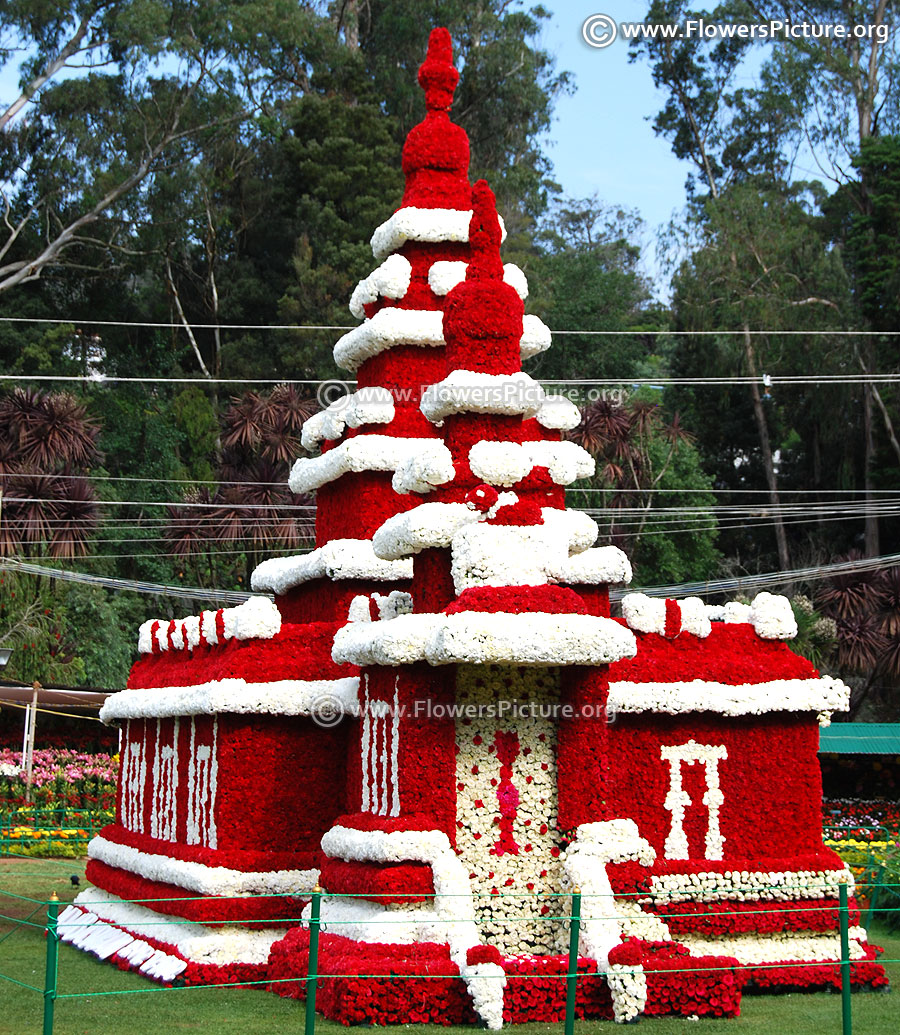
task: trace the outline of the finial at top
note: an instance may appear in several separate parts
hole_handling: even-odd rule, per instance
[[[427,111],[448,111],[452,104],[454,91],[459,78],[459,73],[452,63],[452,44],[449,31],[445,28],[441,27],[431,30],[426,57],[418,72],[418,81],[425,93]]]
[[[502,236],[494,194],[485,179],[480,179],[472,187],[472,215],[469,228],[469,240],[471,252],[467,275],[467,279],[503,279],[504,272],[500,251]]]

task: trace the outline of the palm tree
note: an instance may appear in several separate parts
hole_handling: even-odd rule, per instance
[[[68,393],[17,388],[0,398],[0,482],[3,488],[3,520],[0,524],[0,555],[45,555],[67,560],[86,554],[99,520],[96,494],[87,476],[91,466],[101,458],[95,443],[101,428],[87,413],[85,406]]]

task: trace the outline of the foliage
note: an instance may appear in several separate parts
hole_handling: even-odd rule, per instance
[[[590,485],[573,492],[573,501],[594,511],[601,528],[601,537],[628,552],[641,583],[672,582],[711,576],[719,556],[715,546],[716,522],[711,512],[713,501],[708,478],[703,474],[689,434],[684,430],[677,413],[667,419],[660,405],[640,397],[623,402],[600,399],[585,407],[581,424],[569,436],[595,456],[598,470]],[[676,520],[653,516],[659,507],[681,516]]]

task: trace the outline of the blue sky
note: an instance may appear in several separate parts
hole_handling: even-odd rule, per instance
[[[675,158],[667,141],[654,133],[651,120],[664,102],[663,94],[655,89],[647,62],[628,63],[628,45],[619,39],[606,49],[591,48],[582,38],[582,24],[589,15],[603,11],[617,20],[640,19],[647,5],[637,0],[599,0],[596,5],[560,0],[554,5],[554,15],[545,25],[542,43],[556,57],[557,67],[574,73],[575,93],[558,99],[548,150],[558,181],[569,196],[584,197],[596,192],[605,203],[639,210],[651,233],[685,204],[684,184],[690,165]]]

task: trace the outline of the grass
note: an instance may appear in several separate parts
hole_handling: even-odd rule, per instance
[[[126,993],[57,1001],[53,1035],[152,1035],[200,1031],[226,1035],[295,1035],[303,1029],[305,1004],[256,990],[211,988],[166,989],[118,969],[63,944],[59,956],[60,993],[109,992]],[[643,1035],[682,1035],[699,1030],[704,1035],[825,1035],[841,1032],[841,999],[836,993],[743,997],[741,1018],[690,1022],[680,1018],[642,1019],[639,1023]],[[0,859],[0,910],[4,915],[24,919],[37,909],[32,921],[42,925],[46,907],[10,895],[46,900],[54,890],[64,905],[78,893],[69,880],[71,873],[83,877],[84,861],[31,859]],[[42,930],[0,920],[0,973],[40,988],[44,984],[45,946]],[[42,995],[2,980],[0,995],[0,1035],[24,1035],[41,1031]],[[853,1026],[855,1035],[895,1035],[900,1027],[900,1010],[894,994],[858,993],[853,995]],[[885,959],[900,960],[900,936],[875,928],[872,940],[885,947]],[[410,1024],[397,1029],[407,1035],[472,1034],[473,1029],[446,1029]],[[514,1026],[515,1035],[562,1035],[562,1026],[537,1023]],[[577,1035],[588,1035],[602,1027],[614,1031],[612,1022],[576,1022]],[[336,1035],[347,1030],[337,1023],[319,1018],[315,1030],[322,1035]],[[900,963],[885,964],[893,985],[900,983]]]

